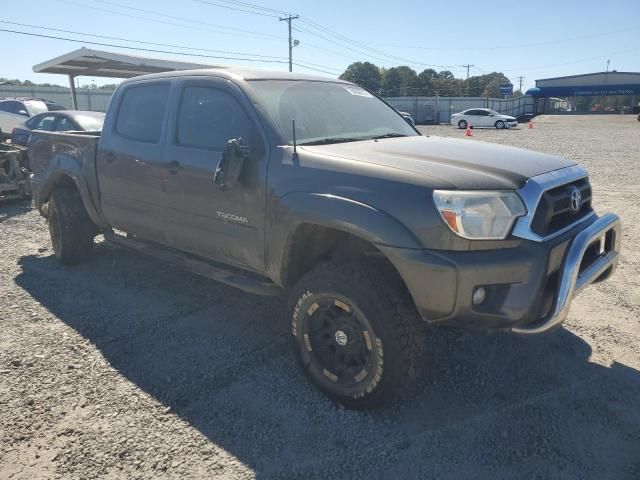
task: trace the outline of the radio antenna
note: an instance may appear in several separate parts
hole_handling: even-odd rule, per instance
[[[295,119],[292,119],[292,124],[293,142],[293,150],[294,154],[297,154],[297,149],[296,134]]]

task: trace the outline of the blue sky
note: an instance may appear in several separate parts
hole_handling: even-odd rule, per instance
[[[84,40],[78,43],[0,32],[0,42],[4,53],[0,76],[64,84],[67,80],[59,75],[33,74],[33,65],[83,46],[99,49],[212,64],[250,65],[255,67],[287,70],[286,22],[278,22],[278,13],[268,9],[287,11],[301,16],[294,23],[294,37],[301,42],[294,50],[294,60],[311,67],[294,66],[294,71],[311,72],[314,67],[336,76],[351,62],[367,60],[384,67],[408,64],[419,72],[424,68],[447,69],[462,79],[466,74],[463,64],[473,64],[470,75],[503,71],[517,87],[519,75],[525,76],[523,90],[532,86],[535,79],[606,70],[606,59],[611,61],[610,68],[622,71],[640,71],[640,0],[523,1],[515,2],[398,0],[379,4],[357,0],[348,1],[236,0],[124,0],[29,0],[27,9],[23,2],[3,0],[0,29],[28,32]],[[146,42],[176,45],[169,47],[93,37],[4,23],[11,22]],[[92,45],[88,41],[168,51],[172,53],[144,52]],[[114,80],[82,77],[80,83],[110,83]],[[235,58],[229,59],[180,56],[177,52]],[[210,50],[236,52],[240,54],[226,54]],[[241,3],[264,7],[260,10]],[[177,46],[204,49],[186,50]],[[259,61],[244,61],[239,58],[251,58]]]

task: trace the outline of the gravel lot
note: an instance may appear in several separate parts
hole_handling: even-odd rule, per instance
[[[598,210],[618,211],[624,222],[624,248],[620,267],[612,281],[590,288],[575,301],[566,327],[546,336],[525,339],[506,334],[469,335],[447,330],[433,331],[428,344],[430,367],[416,398],[373,413],[350,412],[328,403],[300,374],[289,351],[283,300],[255,297],[104,244],[98,245],[93,261],[75,268],[60,267],[53,259],[45,221],[23,203],[0,204],[0,479],[76,478],[422,478],[521,478],[640,479],[640,255],[636,238],[640,238],[640,126],[634,116],[538,117],[534,127],[504,131],[475,129],[469,141],[490,141],[561,154],[581,161],[590,168]],[[463,137],[464,132],[449,126],[420,127],[429,134]]]

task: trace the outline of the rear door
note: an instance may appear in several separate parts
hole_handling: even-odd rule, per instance
[[[163,212],[166,194],[164,188],[168,173],[166,163],[163,159],[163,144],[166,133],[168,102],[171,86],[170,81],[156,81],[131,82],[120,88],[112,102],[111,110],[103,129],[97,156],[97,168],[103,214],[114,227],[143,238],[163,243],[165,241]]]
[[[248,100],[241,90],[224,80],[209,77],[204,79],[182,80],[174,92],[176,108],[172,108],[164,157],[171,166],[167,189],[169,195],[166,213],[166,236],[169,244],[176,248],[258,271],[264,271],[264,233],[266,190],[266,142],[259,130],[259,123]],[[215,172],[227,141],[242,138],[241,144],[249,147],[249,157],[245,160],[239,183],[224,189],[214,183]]]

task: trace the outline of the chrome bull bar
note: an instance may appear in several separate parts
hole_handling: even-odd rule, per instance
[[[546,332],[559,326],[567,317],[571,303],[575,295],[592,283],[606,279],[615,271],[619,257],[621,233],[620,218],[611,212],[599,218],[588,227],[577,234],[568,248],[560,275],[558,289],[554,304],[548,315],[544,319],[512,328],[513,332],[521,334],[536,334]],[[587,251],[597,241],[601,242],[600,255],[589,265],[581,270],[581,265]],[[607,235],[611,236],[609,240],[605,242]]]

